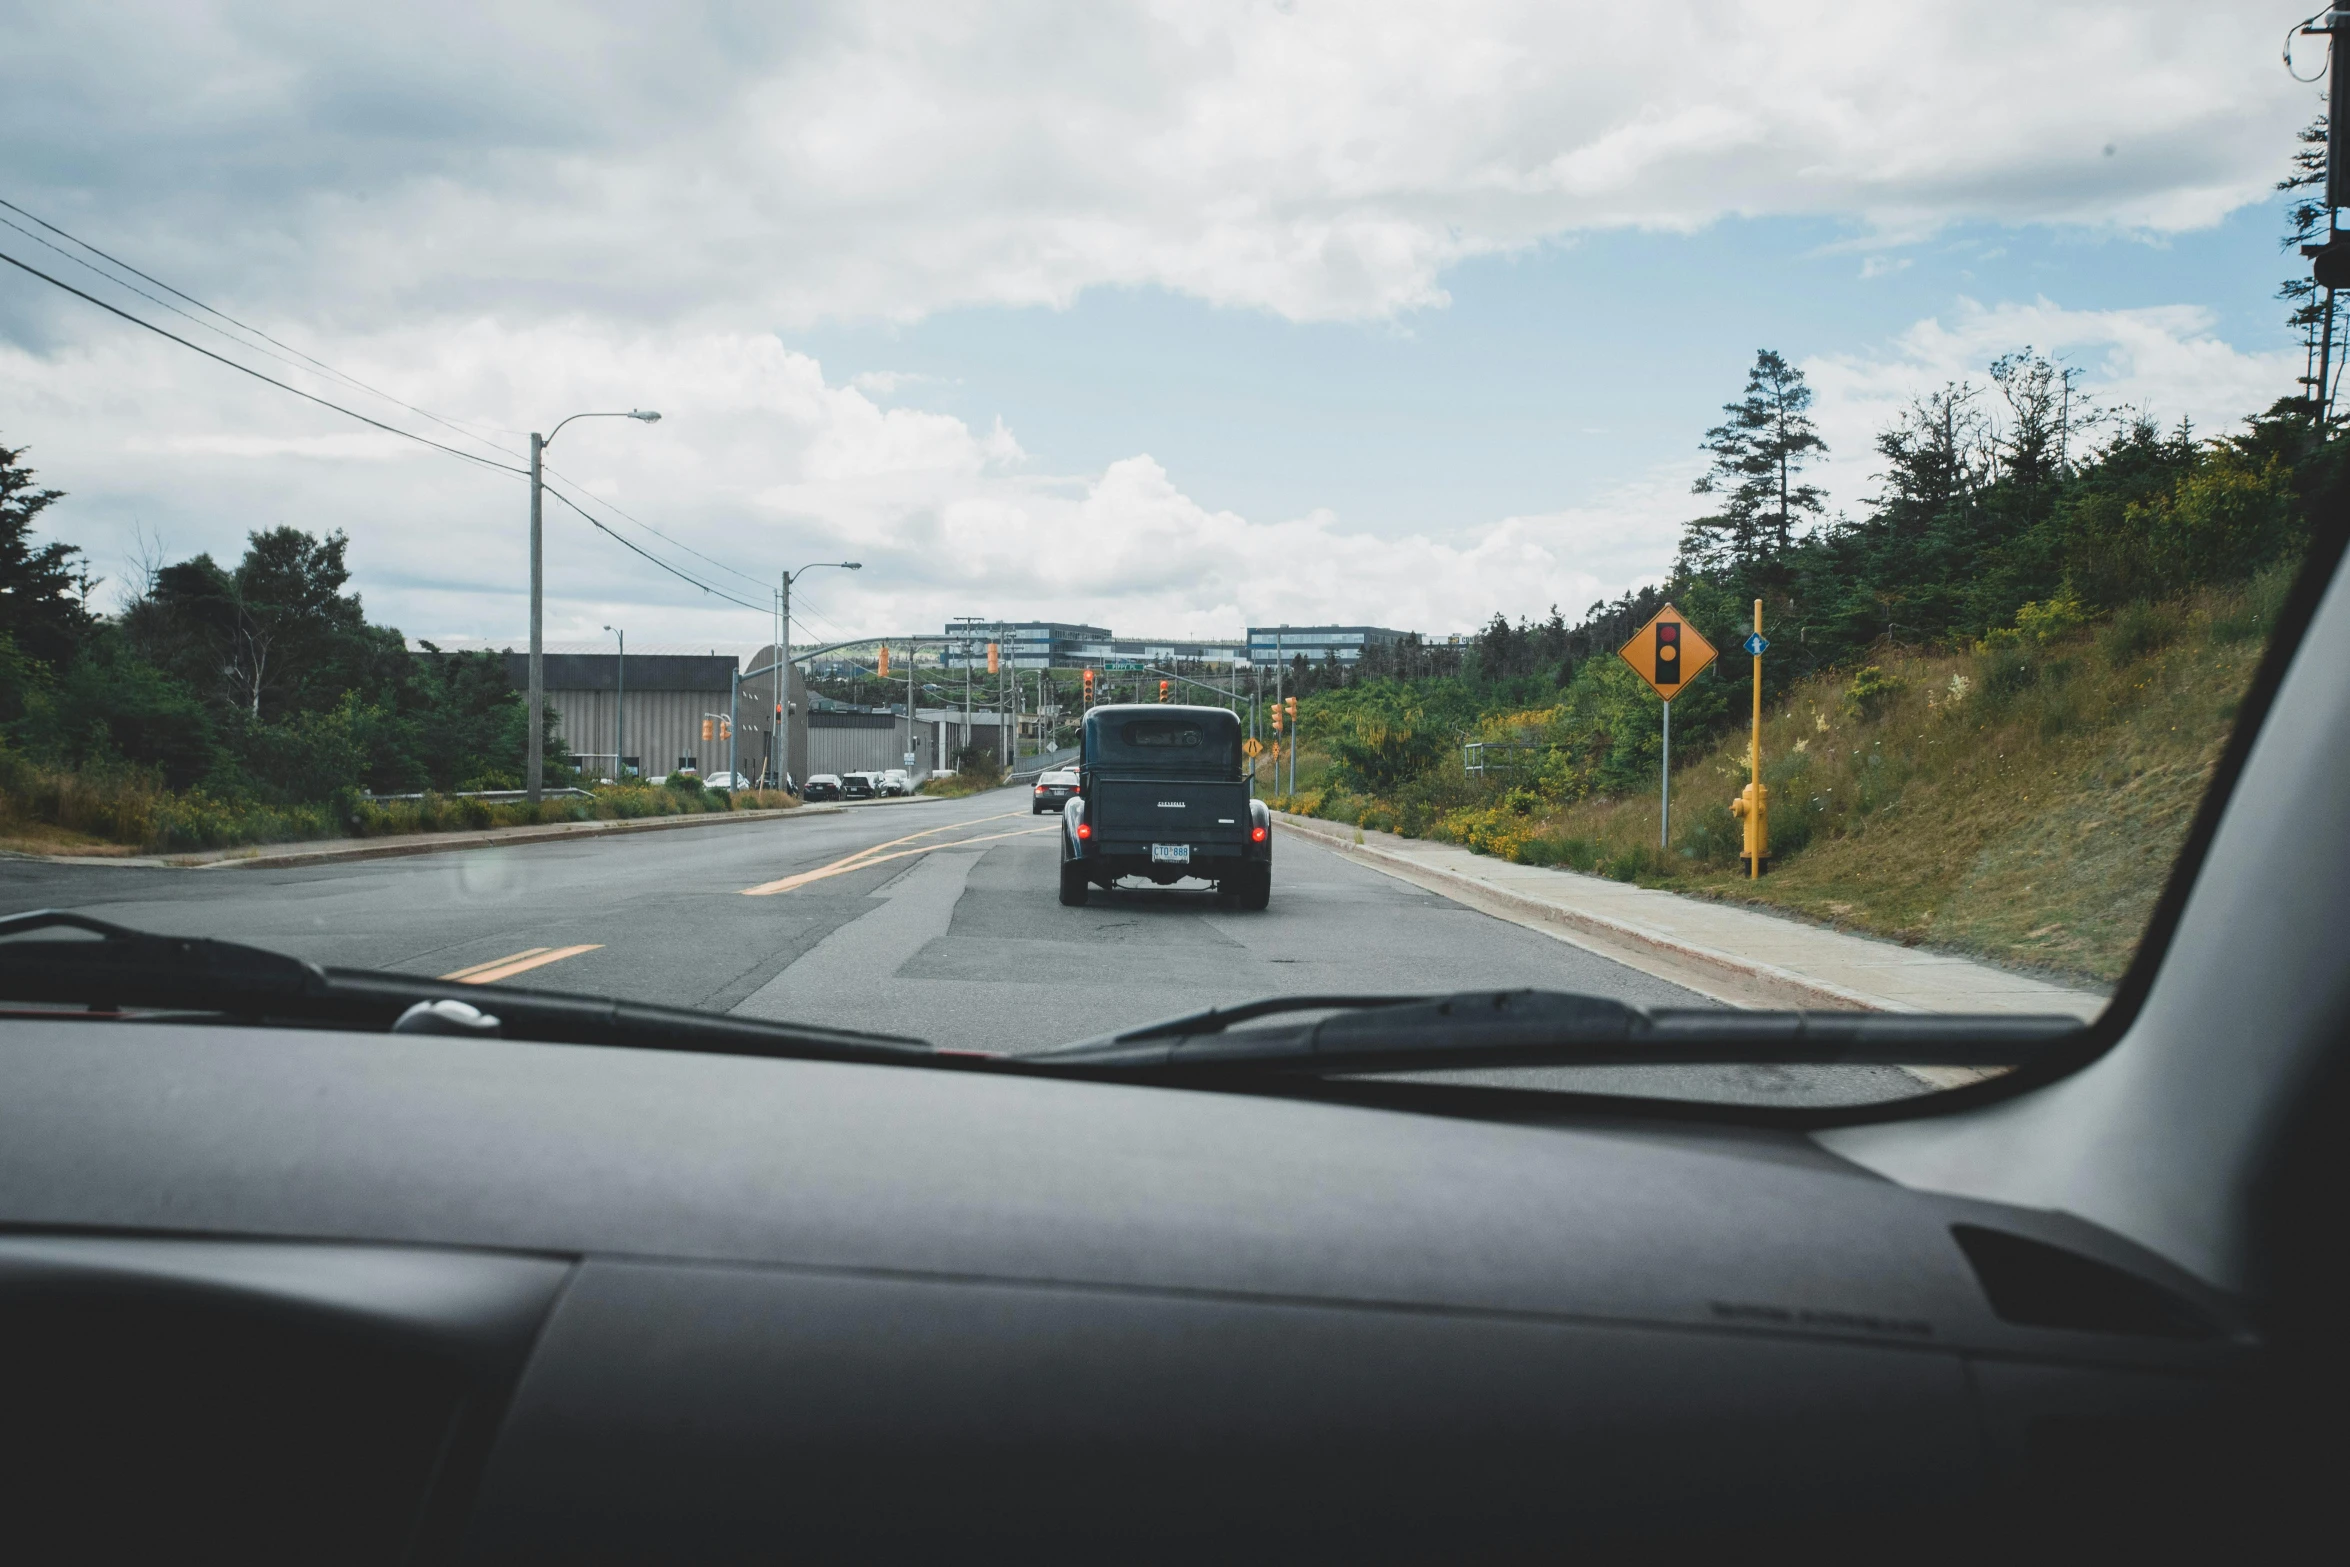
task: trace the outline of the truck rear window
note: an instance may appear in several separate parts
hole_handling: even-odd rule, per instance
[[[1240,769],[1240,728],[1236,719],[1185,717],[1112,719],[1096,724],[1090,736],[1091,761],[1116,771],[1175,772],[1193,776],[1236,777]]]

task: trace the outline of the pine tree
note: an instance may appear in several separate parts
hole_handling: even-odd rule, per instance
[[[27,657],[56,667],[68,661],[86,638],[92,621],[77,593],[85,593],[89,578],[74,567],[78,549],[58,542],[36,545],[31,535],[39,514],[61,497],[64,492],[36,487],[32,470],[23,463],[25,450],[0,447],[0,634]]]
[[[2329,214],[2318,194],[2327,180],[2328,118],[2322,113],[2298,134],[2299,146],[2291,158],[2291,173],[2274,188],[2295,197],[2284,213],[2288,227],[2279,244],[2288,253],[2298,254],[2300,246],[2314,243],[2329,231]],[[2320,407],[2329,401],[2326,388],[2317,385],[2321,366],[2326,356],[2320,348],[2336,339],[2333,291],[2320,288],[2305,268],[2279,286],[2278,297],[2290,304],[2287,322],[2303,338],[2306,364],[2300,380],[2307,417],[2315,424]]]
[[[1692,564],[1739,567],[1761,564],[1793,547],[1798,514],[1820,515],[1824,498],[1820,489],[1797,481],[1804,464],[1827,449],[1807,414],[1814,397],[1801,372],[1774,350],[1759,350],[1742,398],[1723,407],[1729,419],[1707,432],[1702,447],[1714,456],[1712,469],[1693,484],[1694,493],[1723,496],[1722,513],[1690,522],[1683,546],[1684,559]]]

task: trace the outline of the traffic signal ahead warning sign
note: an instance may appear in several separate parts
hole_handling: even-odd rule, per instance
[[[1618,653],[1667,702],[1716,659],[1717,650],[1668,602]]]

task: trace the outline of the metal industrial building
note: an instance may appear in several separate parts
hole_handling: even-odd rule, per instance
[[[543,685],[558,737],[589,778],[612,778],[622,757],[628,776],[658,776],[685,766],[706,773],[725,769],[730,755],[718,720],[732,713],[738,725],[733,754],[740,771],[755,778],[806,777],[806,735],[792,720],[804,717],[807,703],[803,677],[793,670],[791,709],[785,715],[785,745],[779,749],[773,738],[782,690],[775,674],[746,680],[731,704],[734,672],[772,665],[772,648],[659,645],[627,653],[624,667],[612,644],[555,643],[544,649]],[[495,651],[516,691],[528,690],[528,656],[510,647],[461,649],[410,644],[420,658],[455,651]],[[711,738],[705,742],[701,725],[711,723]]]
[[[931,772],[952,767],[957,752],[974,743],[1003,755],[1002,714],[990,711],[963,712],[959,709],[919,709],[911,729],[902,712],[813,711],[807,715],[807,773],[875,772],[904,767],[918,780]]]
[[[624,661],[612,651],[548,651],[543,658],[544,690],[562,741],[590,777],[656,776],[685,767],[708,773],[727,767],[728,749],[719,720],[737,717],[734,752],[741,771],[756,777],[775,773],[770,681],[760,679],[739,703],[739,715],[730,714],[734,671],[766,663],[765,648],[754,652],[629,652]],[[503,653],[509,678],[517,690],[528,690],[528,655],[510,651]]]

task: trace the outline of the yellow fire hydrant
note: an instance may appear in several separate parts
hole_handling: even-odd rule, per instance
[[[1751,877],[1758,877],[1768,861],[1767,788],[1757,781],[1751,782],[1730,803],[1731,812],[1743,823],[1742,856]]]

